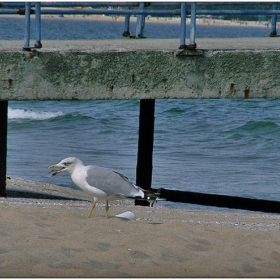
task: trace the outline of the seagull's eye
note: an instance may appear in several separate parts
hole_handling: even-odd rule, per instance
[[[71,162],[65,162],[64,165],[67,166],[71,165]]]

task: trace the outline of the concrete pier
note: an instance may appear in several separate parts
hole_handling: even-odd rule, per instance
[[[28,52],[22,51],[23,41],[0,41],[0,100],[74,100],[104,99],[187,98],[280,98],[280,83],[278,82],[280,70],[280,53],[279,48],[280,38],[266,38],[210,39],[197,39],[197,51],[183,51],[178,49],[179,45],[178,39],[140,39],[70,41],[42,41],[43,48]]]
[[[140,110],[139,127],[139,139],[137,173],[137,183],[145,189],[151,189],[152,170],[154,99],[169,98],[280,98],[280,83],[278,82],[280,70],[280,61],[279,38],[265,38],[213,39],[200,39],[196,40],[197,50],[178,50],[179,44],[178,40],[163,39],[159,40],[148,39],[136,40],[125,39],[120,40],[56,41],[44,41],[42,49],[34,49],[30,51],[22,51],[22,41],[0,41],[0,103],[2,117],[0,121],[0,143],[0,196],[6,196],[6,150],[7,128],[7,109],[9,100],[80,100],[103,99],[142,99],[145,110]],[[279,213],[280,209],[279,202],[269,201],[251,201],[248,207],[248,201],[238,197],[223,197],[221,205],[220,197],[204,194],[192,193],[192,201],[187,193],[188,202],[179,191],[161,189],[160,194],[166,199],[173,201],[237,208]]]

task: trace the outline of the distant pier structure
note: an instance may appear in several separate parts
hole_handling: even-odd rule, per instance
[[[185,43],[185,34],[181,33],[181,37],[177,39],[151,39],[131,40],[127,38],[117,40],[67,41],[41,41],[40,30],[37,30],[35,46],[30,48],[30,35],[27,30],[30,26],[30,3],[25,4],[26,28],[24,48],[20,41],[0,41],[0,187],[0,196],[6,196],[7,123],[8,125],[7,109],[9,100],[70,100],[123,99],[141,99],[140,106],[137,175],[137,184],[146,189],[152,189],[152,167],[154,116],[156,99],[177,98],[237,98],[241,99],[254,98],[280,98],[280,83],[278,82],[280,70],[280,58],[279,41],[278,37],[230,39],[195,39],[196,4],[192,3],[189,11],[192,24],[189,44]],[[280,213],[280,202],[248,200],[241,198],[207,197],[189,193],[188,197],[168,190],[155,190],[164,197],[172,201],[176,201],[270,212]],[[186,3],[180,3],[180,9],[172,12],[181,16],[181,29],[185,32],[184,28],[187,14]],[[145,10],[145,3],[135,12],[140,17],[148,14]],[[262,12],[268,15],[276,16],[280,11],[275,9]],[[39,13],[40,6],[36,6],[36,12]],[[139,27],[143,26],[143,17]],[[125,8],[123,11],[132,11]],[[114,9],[111,13],[118,12]]]

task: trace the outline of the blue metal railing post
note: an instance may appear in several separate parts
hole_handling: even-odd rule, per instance
[[[26,2],[25,5],[25,41],[24,45],[23,50],[30,51],[30,2]]]
[[[29,40],[30,42],[30,4],[29,2],[25,2],[25,28],[24,41],[24,45],[23,50],[26,51],[30,51]]]
[[[157,6],[163,5],[159,2],[143,2],[135,3],[123,2],[110,3],[108,2],[104,5],[122,6],[126,9],[121,9],[109,10],[104,8],[103,2],[73,2],[69,3],[65,2],[25,2],[10,3],[8,2],[2,2],[1,5],[0,14],[16,14],[25,15],[25,19],[24,50],[30,50],[30,14],[34,11],[30,9],[35,5],[36,9],[36,30],[35,47],[39,48],[42,47],[41,40],[41,15],[49,14],[54,15],[73,15],[79,14],[88,15],[93,15],[91,14],[102,15],[114,14],[117,15],[125,15],[125,30],[122,36],[130,36],[129,27],[131,15],[137,15],[136,37],[143,38],[143,32],[145,24],[145,17],[149,15],[154,16],[176,16],[181,15],[180,34],[180,49],[187,49],[192,50],[196,49],[196,45],[195,41],[196,37],[196,15],[204,15],[208,14],[217,15],[271,15],[271,37],[277,36],[276,28],[277,24],[277,15],[280,15],[280,10],[277,10],[276,3],[272,3],[272,8],[268,10],[248,9],[244,10],[208,9],[204,10],[196,9],[197,2],[191,2],[190,11],[187,10],[187,2],[176,3],[176,8],[168,9],[158,9]],[[190,41],[189,45],[186,45],[186,20],[187,14],[191,14],[190,33]],[[87,9],[68,9],[64,7],[74,7],[79,4]],[[155,9],[144,9],[149,5]],[[173,3],[166,3],[166,6],[173,6]],[[100,9],[92,9],[92,7],[100,7]],[[63,9],[58,9],[59,7],[63,7]],[[51,8],[55,6],[55,10]],[[40,10],[42,6],[44,9]],[[233,4],[240,4],[236,3],[230,3]]]
[[[190,33],[190,45],[187,47],[190,49],[195,49],[196,47],[195,39],[196,33],[196,3],[191,3],[191,17],[190,28],[191,26]]]
[[[129,37],[130,35],[129,29],[130,23],[130,15],[125,15],[125,27],[124,31],[122,35],[125,37]],[[127,5],[126,10],[129,10],[129,6],[128,7]]]
[[[145,16],[141,14],[142,15],[137,15],[137,19],[136,32],[136,38],[143,38],[143,29],[145,24],[144,20],[145,22]],[[140,2],[139,5],[139,10],[144,10],[144,4],[145,4],[144,2]]]
[[[271,28],[270,37],[277,37],[276,25],[277,21],[277,15],[275,14],[271,16]],[[272,10],[276,10],[276,4],[273,4],[272,6]]]
[[[39,2],[35,3],[36,22],[35,41],[34,47],[37,48],[42,48],[41,39],[41,4],[42,3]]]
[[[187,3],[183,2],[181,4],[181,14],[180,31],[180,45],[179,49],[183,49],[186,48],[185,40],[186,38],[186,4]]]

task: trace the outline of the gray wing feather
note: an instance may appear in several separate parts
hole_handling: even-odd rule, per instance
[[[105,192],[109,196],[117,196],[128,197],[143,196],[143,192],[142,189],[134,185],[127,177],[122,174],[110,169],[97,166],[88,166],[87,175],[88,175],[86,179],[89,185],[93,186]]]

